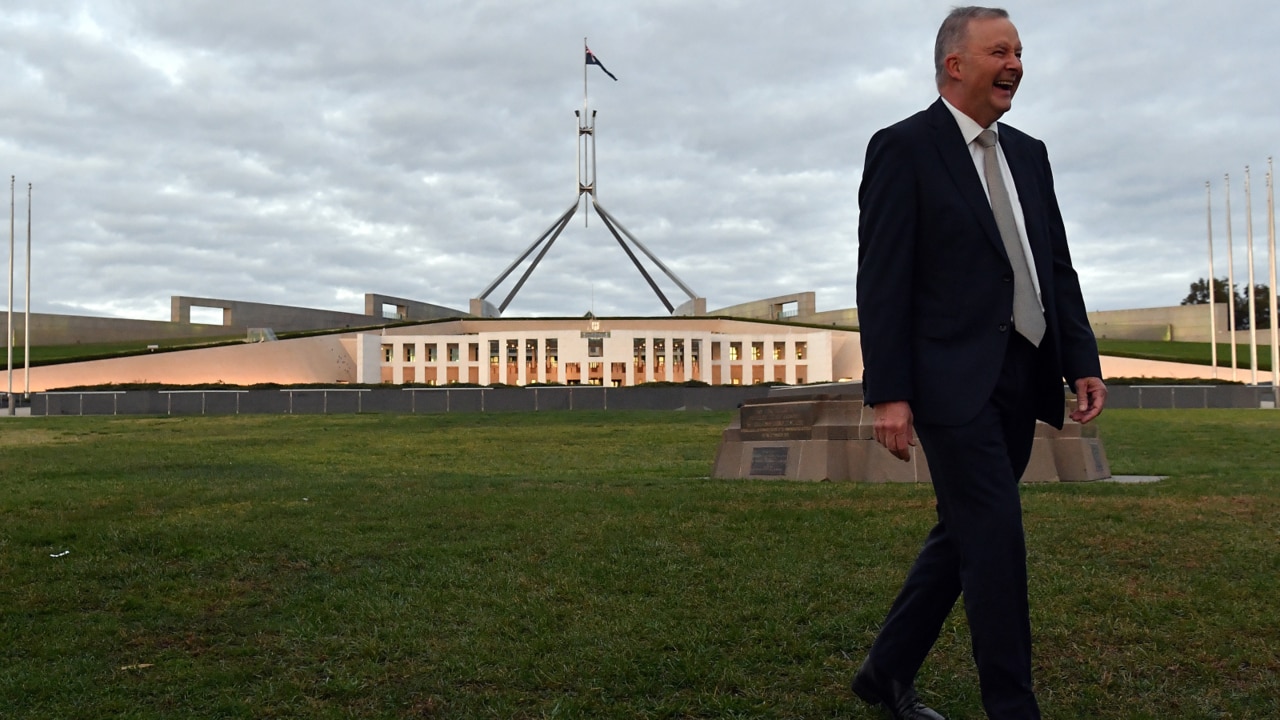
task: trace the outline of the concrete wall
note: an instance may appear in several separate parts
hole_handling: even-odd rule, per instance
[[[845,309],[817,312],[808,315],[804,315],[794,318],[794,322],[817,325],[826,325],[850,328],[858,326],[858,312],[856,308]]]
[[[384,323],[395,318],[383,318],[381,310],[383,304],[395,305],[405,320],[427,320],[468,317],[464,311],[395,297],[368,293],[365,297],[366,314],[352,313],[222,299],[179,296],[171,296],[171,320],[164,321],[38,313],[31,313],[31,345],[38,346],[136,342],[145,347],[148,342],[193,339],[220,339],[245,337],[249,328],[270,328],[278,333],[299,331],[367,327]],[[222,309],[222,321],[216,324],[190,323],[192,306]],[[15,347],[20,347],[26,335],[25,314],[14,313]],[[7,314],[0,314],[0,328],[7,328]]]
[[[816,310],[816,293],[809,291],[760,300],[710,311],[709,315],[774,321],[781,320],[796,321],[805,316],[813,315]],[[790,303],[796,303],[795,316],[783,316],[783,307]]]
[[[1210,318],[1208,305],[1188,305],[1138,309],[1090,312],[1089,319],[1097,337],[1115,339],[1191,342],[1208,342],[1210,335]],[[1229,330],[1226,305],[1215,305],[1216,327],[1219,342],[1229,342]]]
[[[190,323],[192,307],[216,308],[223,310],[223,326],[243,331],[248,328],[269,328],[278,333],[356,327],[366,327],[386,322],[383,318],[361,314],[222,299],[173,296],[171,300],[171,321],[177,323]]]
[[[412,321],[467,317],[467,312],[433,304],[367,292],[365,296],[365,315],[377,318],[385,317],[383,309],[387,305],[395,307],[396,311],[393,319]]]
[[[83,316],[37,313],[31,313],[31,345],[37,346],[138,342],[141,350],[150,341],[160,341],[180,339],[216,339],[245,336],[245,329],[220,325]],[[25,314],[14,313],[15,357],[21,357],[21,348],[26,332]],[[7,328],[7,314],[0,313],[0,328]]]

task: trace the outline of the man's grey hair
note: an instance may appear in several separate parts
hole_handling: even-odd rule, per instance
[[[959,51],[967,40],[969,23],[974,20],[999,19],[1008,19],[1009,15],[1005,9],[974,6],[954,7],[940,26],[935,44],[934,58],[936,83],[940,88],[947,78],[944,60],[949,54]]]

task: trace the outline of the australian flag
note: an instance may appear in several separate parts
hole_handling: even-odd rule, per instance
[[[605,67],[592,52],[589,48],[584,45],[585,51],[585,63],[588,65],[596,65],[611,78],[616,82],[618,78],[605,68]]]

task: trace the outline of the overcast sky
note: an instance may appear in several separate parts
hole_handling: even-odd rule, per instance
[[[170,295],[205,296],[361,312],[364,292],[378,292],[464,309],[576,199],[576,119],[583,102],[583,37],[619,82],[589,67],[590,108],[596,111],[599,202],[714,308],[813,289],[820,310],[853,306],[858,190],[866,142],[873,132],[933,102],[932,42],[950,3],[933,0],[782,2],[775,0],[531,1],[501,0],[98,0],[79,2],[6,0],[0,12],[0,174],[17,176],[17,309],[22,307],[27,182],[33,184],[33,310],[168,320]],[[1207,270],[1205,181],[1212,180],[1217,275],[1226,275],[1225,174],[1230,172],[1237,281],[1246,274],[1244,168],[1251,164],[1258,282],[1266,282],[1267,155],[1280,151],[1280,99],[1276,42],[1280,5],[1269,0],[1069,1],[1008,5],[1024,43],[1025,79],[1006,121],[1046,141],[1089,310],[1175,305]],[[587,227],[576,217],[508,308],[506,315],[659,315],[663,307],[593,212]],[[661,286],[676,305],[686,298],[665,279]],[[490,296],[501,302],[519,273]]]

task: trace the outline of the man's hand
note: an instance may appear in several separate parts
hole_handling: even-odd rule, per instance
[[[913,436],[913,417],[908,401],[895,401],[875,404],[874,409],[874,438],[900,460],[909,461],[911,457],[909,447],[916,445]]]
[[[1070,417],[1073,421],[1083,424],[1090,422],[1101,413],[1105,404],[1107,393],[1107,388],[1101,379],[1096,377],[1079,378],[1075,383],[1075,389],[1078,400],[1078,409],[1070,413]]]

